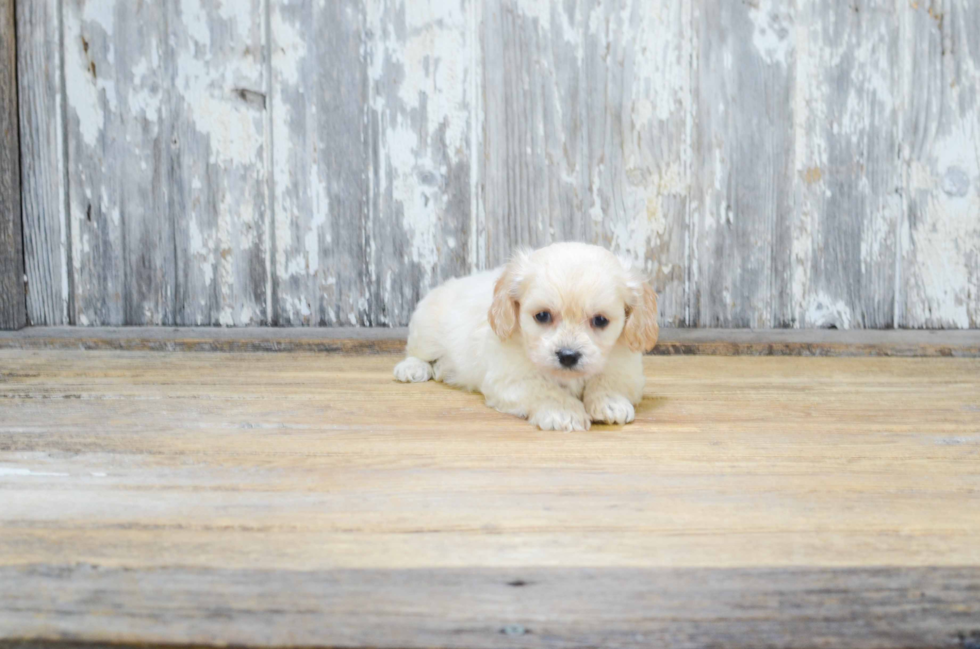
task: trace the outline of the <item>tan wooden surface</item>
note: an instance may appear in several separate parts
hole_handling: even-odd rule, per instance
[[[632,426],[597,426],[585,433],[546,433],[484,407],[481,397],[435,383],[403,385],[391,380],[394,355],[222,354],[0,350],[0,642],[18,638],[326,646],[581,646],[608,642],[625,646],[750,646],[750,642],[790,646],[914,646],[908,641],[957,645],[980,627],[980,361],[975,359],[647,357],[647,393]]]

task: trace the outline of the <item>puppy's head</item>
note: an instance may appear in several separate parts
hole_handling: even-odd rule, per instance
[[[488,316],[493,331],[503,340],[520,335],[527,356],[541,371],[563,380],[592,376],[602,371],[609,353],[619,341],[634,351],[647,351],[655,345],[658,335],[656,294],[641,274],[603,248],[579,243],[559,243],[531,253],[520,252],[507,266],[495,286],[493,301]]]

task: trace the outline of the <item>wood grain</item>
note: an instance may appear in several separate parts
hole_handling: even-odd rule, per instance
[[[271,146],[266,114],[268,85],[265,2],[261,0],[238,1],[231,3],[167,2],[168,35],[166,56],[172,78],[160,80],[163,104],[162,123],[170,126],[169,146],[164,133],[157,136],[164,154],[160,161],[163,168],[155,170],[166,178],[167,212],[158,217],[172,222],[173,243],[164,240],[156,245],[171,248],[173,271],[165,275],[174,304],[174,324],[240,326],[268,324],[267,307],[270,211],[267,172],[267,149]]]
[[[786,274],[790,239],[788,218],[793,209],[793,159],[792,136],[795,51],[792,45],[793,14],[789,6],[766,3],[733,3],[722,0],[701,1],[695,14],[699,46],[696,83],[695,154],[691,244],[693,257],[690,325],[705,327],[737,327],[764,328],[773,326],[773,316],[783,293],[775,283]]]
[[[690,165],[688,120],[692,106],[690,75],[691,41],[691,4],[677,1],[540,3],[520,0],[486,1],[483,24],[485,121],[484,157],[485,215],[477,245],[489,265],[504,263],[518,246],[538,247],[555,241],[580,240],[603,245],[633,260],[653,277],[666,325],[685,323],[686,242]]]
[[[75,310],[74,321],[80,325],[174,324],[175,244],[173,221],[169,217],[173,178],[169,151],[180,143],[174,138],[167,102],[171,61],[168,55],[167,9],[157,3],[63,3],[71,254]]]
[[[16,24],[13,0],[3,0],[0,4],[0,330],[22,328],[26,323],[26,302],[24,282],[23,242],[20,197],[20,185],[16,59]]]
[[[976,588],[980,575],[976,568],[922,569],[616,569],[610,570],[553,568],[321,571],[229,571],[167,567],[134,577],[117,568],[75,564],[52,569],[40,566],[0,568],[0,592],[14,608],[31,611],[32,620],[0,607],[4,628],[34,639],[0,643],[3,649],[78,649],[109,639],[124,646],[154,647],[153,642],[232,644],[237,646],[450,647],[481,648],[542,647],[563,648],[605,646],[672,649],[777,647],[807,649],[820,645],[844,648],[971,647],[978,637]],[[195,584],[206,582],[212,590],[205,601],[196,593]],[[65,610],[93,612],[81,620],[61,614]]]
[[[963,359],[875,359],[647,357],[648,384],[634,424],[569,434],[542,433],[485,407],[480,397],[435,384],[398,385],[389,376],[397,356],[350,357],[303,354],[206,354],[0,350],[0,491],[0,638],[128,643],[233,644],[252,646],[738,646],[956,646],[978,630],[980,500],[976,463],[980,446],[980,361]]]
[[[910,89],[910,104],[904,123],[902,154],[907,166],[907,210],[902,232],[903,312],[901,326],[969,328],[980,328],[980,93],[980,46],[975,36],[980,28],[980,4],[966,0],[946,0],[942,2],[922,2],[906,11],[905,87]]]
[[[271,106],[273,123],[275,195],[275,269],[273,280],[275,322],[284,325],[371,325],[368,234],[370,186],[372,176],[371,143],[368,126],[368,72],[362,55],[366,46],[364,3],[356,0],[325,3],[295,1],[271,3],[271,33],[273,93]]]
[[[0,348],[28,350],[80,350],[255,352],[300,352],[354,354],[399,353],[403,351],[408,328],[233,328],[111,328],[33,327],[17,332],[0,332]],[[980,358],[980,331],[866,330],[733,330],[672,328],[663,330],[652,355],[789,356],[826,356],[945,357]]]
[[[468,272],[471,195],[471,83],[476,39],[470,27],[470,4],[459,0],[411,5],[401,0],[352,1],[322,4],[308,1],[273,3],[272,12],[274,94],[273,105],[276,170],[276,270],[274,279],[279,323],[290,325],[405,325],[420,297],[443,280]]]
[[[477,121],[478,85],[471,79],[480,74],[479,35],[474,31],[480,3],[475,0],[449,0],[422,3],[409,0],[372,0],[365,3],[368,10],[371,124],[373,142],[372,203],[369,240],[372,252],[368,273],[372,287],[371,323],[391,326],[406,325],[418,301],[429,289],[450,278],[467,274],[474,268],[469,259],[473,204],[471,194],[473,187],[474,131],[482,127]]]
[[[404,326],[420,297],[443,279],[500,264],[518,247],[574,238],[605,245],[644,266],[659,292],[663,325],[700,327],[975,328],[980,320],[980,58],[975,41],[980,11],[971,0],[774,3],[770,1],[468,0],[414,3],[403,0],[274,0],[174,2],[165,7],[112,1],[37,0],[21,11],[20,73],[28,309],[35,324]]]
[[[28,320],[33,326],[72,324],[71,290],[70,233],[67,218],[67,193],[64,94],[62,63],[60,0],[38,0],[17,3],[18,46],[17,51],[18,85],[21,129],[21,171],[25,261],[26,267]]]
[[[900,140],[900,103],[902,40],[899,20],[907,8],[895,2],[874,0],[850,3],[806,3],[796,17],[794,42],[796,61],[793,107],[796,204],[791,219],[791,240],[777,243],[778,255],[790,261],[774,279],[774,289],[789,298],[777,300],[773,326],[888,328],[896,326],[895,314],[900,227],[903,211],[904,167],[897,153]]]

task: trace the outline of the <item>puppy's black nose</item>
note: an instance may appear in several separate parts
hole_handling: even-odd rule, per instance
[[[561,365],[566,368],[572,368],[577,364],[581,357],[582,353],[565,348],[563,348],[556,351],[556,355]]]

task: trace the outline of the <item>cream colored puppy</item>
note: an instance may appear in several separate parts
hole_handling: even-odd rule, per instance
[[[656,295],[640,273],[632,270],[611,253],[600,247],[578,243],[557,243],[531,253],[520,253],[505,267],[449,281],[431,291],[418,305],[410,321],[406,358],[393,370],[397,381],[422,382],[432,378],[483,394],[489,407],[525,418],[544,430],[587,430],[593,421],[623,424],[632,421],[644,387],[642,353],[655,345],[658,334]]]

